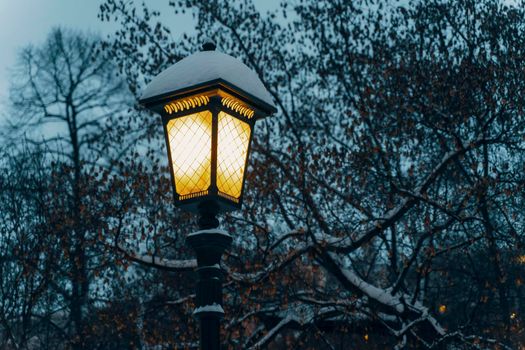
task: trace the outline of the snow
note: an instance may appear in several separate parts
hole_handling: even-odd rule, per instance
[[[195,308],[193,314],[197,314],[207,312],[217,313],[221,313],[224,314],[224,311],[221,305],[216,303],[211,304],[213,305],[208,305],[202,306]]]
[[[162,266],[167,268],[178,269],[191,269],[196,267],[197,263],[196,259],[182,260],[167,259],[140,254],[135,254],[134,258],[141,261],[145,263]]]
[[[366,296],[379,302],[384,305],[394,308],[398,313],[403,313],[405,309],[403,302],[397,297],[390,294],[388,290],[382,289],[368,283],[355,274],[354,272],[347,268],[341,268],[341,270],[346,279],[362,292]],[[329,253],[335,261],[339,260],[333,253]]]
[[[217,235],[215,234],[223,235],[228,237],[232,237],[226,231],[218,229],[209,229],[205,230],[202,230],[191,233],[186,236],[189,237],[206,234],[210,234]]]
[[[187,57],[174,64],[163,71],[152,80],[146,87],[141,97],[141,101],[152,97],[193,87],[214,80],[221,79],[229,83],[235,87],[272,106],[273,102],[270,94],[266,89],[256,73],[247,66],[241,61],[229,55],[216,51],[201,51]]]
[[[281,328],[285,327],[289,322],[293,321],[292,315],[288,315],[288,316],[284,318],[274,327],[262,338],[252,347],[249,349],[259,349],[272,339]]]
[[[412,303],[408,301],[412,298],[410,296],[400,293],[393,295],[391,293],[392,288],[382,289],[368,283],[361,278],[349,268],[343,268],[341,267],[340,270],[348,281],[358,289],[367,297],[392,308],[399,314],[404,313],[406,308],[419,314],[419,318],[416,319],[407,324],[404,324],[402,329],[398,331],[391,330],[398,336],[402,335],[410,329],[414,325],[420,322],[426,321],[434,328],[436,332],[442,336],[446,335],[446,330],[442,327],[436,319],[430,315],[427,308],[417,300]],[[342,266],[340,259],[333,253],[329,253],[330,257],[341,266]]]
[[[298,304],[290,304],[288,308],[279,313],[282,318],[279,323],[267,332],[265,336],[260,339],[257,343],[253,345],[250,349],[258,349],[262,348],[273,339],[280,330],[285,327],[290,323],[294,322],[302,326],[311,323],[314,319],[316,314],[315,309],[312,305],[309,305],[297,303]]]
[[[126,254],[128,258],[139,263],[143,263],[149,265],[153,265],[169,269],[179,270],[185,270],[192,269],[197,267],[197,260],[195,259],[182,260],[161,258],[154,256],[133,252],[128,251],[123,247],[119,245],[119,250]]]

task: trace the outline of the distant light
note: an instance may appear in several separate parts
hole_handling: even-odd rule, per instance
[[[512,312],[510,316],[510,320],[511,319],[513,320],[517,318],[517,313],[516,312]]]
[[[443,304],[439,306],[438,310],[440,314],[444,314],[447,310],[447,306]]]
[[[364,339],[367,343],[369,339],[369,335],[367,334],[364,335]]]
[[[517,262],[521,264],[525,264],[525,255],[520,255],[522,256],[518,256],[516,260],[517,260]]]

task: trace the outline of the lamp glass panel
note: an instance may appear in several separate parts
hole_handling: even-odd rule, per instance
[[[168,138],[172,162],[172,169],[175,182],[176,192],[181,196],[208,190],[211,183],[211,150],[212,128],[212,115],[210,111],[204,111],[196,113],[170,120],[167,125]]]
[[[251,129],[248,123],[242,121],[224,112],[220,112],[218,116],[218,138],[217,161],[217,187],[219,191],[239,200],[241,194],[243,177],[250,138]]]

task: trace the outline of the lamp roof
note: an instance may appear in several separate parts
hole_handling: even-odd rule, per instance
[[[139,102],[146,105],[154,103],[158,98],[169,98],[203,86],[211,85],[215,83],[225,85],[246,95],[270,114],[276,110],[270,94],[263,84],[258,75],[241,61],[231,56],[209,48],[205,50],[192,54],[169,67],[152,79],[143,92]]]

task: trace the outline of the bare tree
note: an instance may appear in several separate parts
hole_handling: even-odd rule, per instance
[[[15,157],[11,154],[2,154],[0,168],[0,208],[2,224],[0,226],[0,292],[1,300],[0,343],[3,349],[19,349],[30,348],[34,343],[36,333],[45,337],[45,328],[38,318],[46,318],[46,312],[53,308],[55,298],[50,293],[49,282],[53,280],[54,253],[57,249],[49,249],[53,244],[53,238],[42,233],[45,223],[41,210],[49,199],[47,189],[49,172],[42,165],[42,153],[33,152],[31,156],[24,157],[20,156]]]
[[[498,1],[411,1],[404,5],[389,1],[317,1],[283,2],[279,10],[261,15],[251,1],[215,1],[172,1],[174,11],[193,11],[198,22],[197,37],[211,34],[224,52],[240,57],[260,75],[279,107],[279,114],[258,129],[244,212],[226,217],[224,224],[237,236],[225,266],[228,270],[226,339],[230,347],[264,347],[335,348],[351,346],[374,348],[514,348],[523,345],[523,282],[519,275],[523,273],[524,133],[525,127],[522,59],[525,52],[523,26],[524,4],[507,5]],[[196,38],[174,45],[165,26],[156,22],[157,12],[122,1],[108,0],[101,6],[101,19],[117,18],[123,27],[107,47],[118,59],[124,72],[142,72],[126,76],[134,90],[195,46]],[[188,266],[181,262],[140,258],[144,262],[175,271]],[[184,344],[181,331],[173,342]]]
[[[230,348],[314,348],[511,349],[523,346],[524,269],[525,131],[523,72],[525,6],[493,1],[411,1],[404,5],[388,1],[317,1],[283,2],[279,10],[262,15],[250,1],[173,1],[173,11],[193,11],[198,22],[198,35],[175,45],[164,25],[155,23],[158,13],[125,1],[107,0],[101,7],[101,19],[117,18],[122,26],[118,36],[103,46],[115,58],[133,93],[162,69],[193,50],[200,36],[212,34],[222,51],[240,57],[258,73],[279,106],[279,114],[258,126],[243,212],[225,216],[222,224],[236,236],[223,267],[228,271],[225,306],[227,316],[223,337]],[[1,244],[2,342],[21,349],[53,329],[60,342],[41,342],[76,348],[169,347],[194,348],[197,336],[191,314],[194,295],[189,270],[195,266],[183,244],[183,234],[191,231],[188,215],[173,214],[160,133],[155,133],[155,119],[139,111],[125,111],[115,67],[100,55],[93,40],[55,30],[44,48],[25,50],[12,97],[17,122],[11,130],[27,136],[32,156],[6,157],[1,178],[2,232]],[[146,140],[141,149],[127,147],[135,132]],[[109,245],[128,260],[110,259],[105,250]],[[111,121],[120,111],[127,112],[125,121]]]
[[[100,231],[106,227],[106,219],[100,217],[111,204],[104,206],[100,204],[112,189],[107,177],[117,163],[128,150],[133,138],[133,131],[115,123],[129,105],[129,95],[112,62],[101,54],[98,40],[91,36],[62,29],[54,29],[43,46],[25,48],[14,71],[10,98],[12,114],[4,142],[13,144],[10,150],[13,161],[6,162],[7,166],[21,162],[28,152],[41,155],[41,163],[30,162],[21,168],[31,174],[45,173],[48,178],[40,184],[42,191],[33,190],[14,176],[17,170],[13,168],[5,178],[5,195],[19,191],[19,196],[33,199],[21,202],[22,210],[36,213],[34,217],[42,220],[37,224],[25,221],[27,217],[5,212],[8,218],[19,220],[18,225],[13,224],[11,229],[4,220],[5,239],[16,234],[16,227],[35,249],[28,248],[19,254],[34,262],[29,266],[41,275],[48,274],[37,290],[25,291],[31,299],[52,295],[52,301],[39,300],[39,309],[15,314],[24,318],[22,324],[26,327],[24,317],[43,317],[59,331],[61,347],[79,349],[90,348],[91,325],[87,325],[93,309],[97,279],[106,263],[102,253],[107,243],[99,239]],[[25,241],[18,241],[17,251],[25,246]],[[42,241],[52,240],[51,244],[41,244]],[[46,346],[53,344],[46,340]],[[27,282],[23,286],[35,284]],[[29,174],[24,180],[31,179]]]

